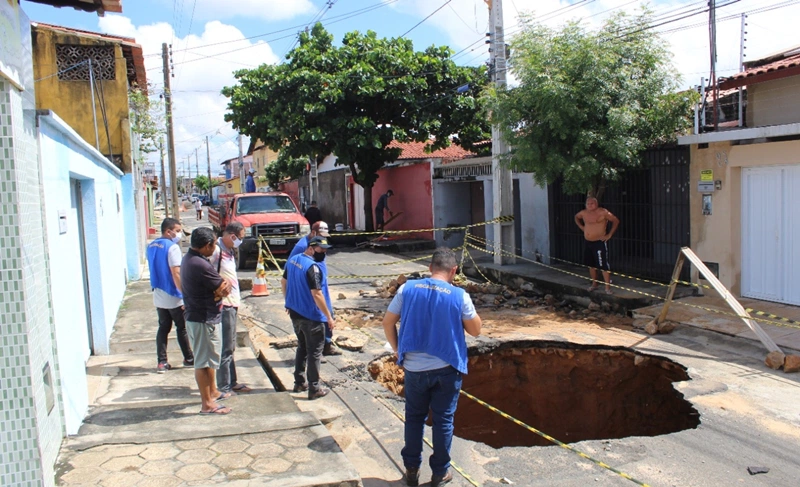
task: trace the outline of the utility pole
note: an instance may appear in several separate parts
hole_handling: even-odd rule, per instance
[[[493,218],[504,216],[513,216],[513,184],[511,170],[502,166],[500,158],[508,152],[507,146],[503,140],[499,126],[495,125],[492,130]],[[507,64],[503,20],[502,0],[487,0],[490,10],[490,24],[491,68],[495,85],[499,88],[506,86],[506,68]],[[493,224],[494,258],[494,264],[513,264],[516,259],[512,256],[516,250],[514,228],[514,221]],[[510,253],[504,255],[504,250]]]
[[[198,152],[199,148],[196,148],[195,151],[195,166],[196,172],[195,176],[196,178],[199,177],[199,159]]]
[[[209,198],[209,204],[211,204],[212,195],[211,191],[212,187],[211,180],[210,152],[209,145],[209,138],[210,137],[206,136],[207,160],[208,179],[207,194]]]
[[[165,170],[164,163],[165,163],[164,156],[164,142],[163,137],[159,141],[159,145],[161,168],[161,188],[162,200],[164,207],[165,217],[169,217],[168,199],[167,198]]]
[[[172,103],[170,77],[170,49],[166,43],[162,43],[162,53],[164,77],[165,102],[168,143],[168,152],[170,171],[170,182],[172,197],[172,210],[173,218],[180,220],[180,217],[177,184],[177,172],[175,156],[175,150],[174,133],[172,111]]]
[[[238,141],[239,154],[238,159],[239,169],[239,173],[240,193],[244,193],[244,186],[245,182],[244,169],[242,137],[240,132],[237,137]]]
[[[714,126],[714,130],[718,132],[719,118],[719,91],[716,74],[716,63],[717,59],[716,40],[716,0],[709,0],[709,22],[710,44],[710,58],[711,74],[710,81],[714,95],[714,112],[713,116]]]
[[[746,48],[745,44],[746,40],[745,36],[747,33],[745,29],[747,25],[746,21],[747,15],[742,12],[741,17],[740,51],[739,66],[740,73],[744,71],[744,58],[745,56],[744,51]],[[738,87],[738,112],[739,116],[738,125],[740,127],[744,126],[743,109],[743,87]]]
[[[91,58],[88,58],[89,73],[90,83],[90,89],[92,100],[92,109],[93,115],[95,136],[96,142],[95,148],[100,152],[98,125],[96,107],[95,99],[94,76],[93,71],[92,62]]]

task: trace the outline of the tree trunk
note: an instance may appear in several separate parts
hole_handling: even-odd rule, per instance
[[[373,209],[372,200],[372,191],[373,185],[365,186],[367,185],[362,185],[364,192],[364,205],[365,223],[365,227],[367,232],[371,232],[375,230],[374,223]]]
[[[606,184],[605,180],[600,180],[594,184],[587,194],[587,198],[592,197],[596,198],[599,204],[606,189]]]

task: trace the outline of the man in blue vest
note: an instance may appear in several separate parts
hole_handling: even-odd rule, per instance
[[[153,300],[157,311],[159,326],[156,337],[157,355],[157,373],[163,373],[171,368],[167,356],[168,337],[174,322],[176,329],[178,342],[184,358],[183,366],[193,366],[194,358],[187,334],[183,310],[184,304],[181,289],[180,269],[182,256],[180,245],[182,230],[180,222],[172,218],[165,218],[161,225],[161,237],[152,242],[147,249],[147,255],[150,273],[150,281],[153,292]]]
[[[327,269],[322,264],[330,246],[326,237],[316,236],[309,241],[309,246],[303,253],[290,258],[285,267],[281,283],[285,301],[285,306],[289,313],[298,341],[296,354],[294,375],[295,379],[294,392],[308,391],[309,401],[326,396],[329,391],[320,385],[319,374],[326,327],[335,328],[335,324],[327,282]],[[307,365],[308,383],[304,377]]]
[[[431,278],[409,281],[399,288],[383,319],[385,336],[397,355],[397,363],[405,369],[405,394],[406,404],[405,445],[401,452],[406,469],[406,481],[409,486],[418,486],[422,459],[422,443],[424,424],[430,409],[433,425],[433,454],[428,462],[432,471],[431,485],[435,487],[449,483],[453,477],[449,468],[454,418],[462,382],[462,375],[467,373],[467,352],[465,332],[475,337],[480,334],[482,323],[468,294],[462,289],[451,284],[458,268],[455,254],[449,248],[439,248],[434,252],[430,266]],[[398,337],[396,325],[403,318]]]
[[[312,238],[318,236],[329,237],[329,228],[327,223],[323,221],[317,221],[311,225],[311,233],[299,240],[292,250],[289,258],[293,257],[306,251]],[[323,356],[341,355],[342,353],[332,342],[333,333],[331,327],[326,327],[325,332],[325,344],[323,350]],[[325,268],[327,274],[327,269],[324,261],[318,264]]]

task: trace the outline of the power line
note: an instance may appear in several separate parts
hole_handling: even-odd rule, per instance
[[[451,2],[453,0],[446,0],[444,4],[443,4],[411,28],[400,36],[399,35],[400,38],[404,37],[435,14],[438,12]]]

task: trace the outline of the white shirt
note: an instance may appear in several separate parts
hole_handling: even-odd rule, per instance
[[[173,309],[184,305],[183,299],[171,295],[161,289],[155,288],[153,294],[153,301],[156,308],[169,309]],[[182,252],[179,244],[175,244],[170,247],[168,253],[168,264],[170,268],[176,267],[180,267],[182,258]]]
[[[198,197],[195,202],[195,209],[199,211],[200,210],[202,209],[202,203]]]

